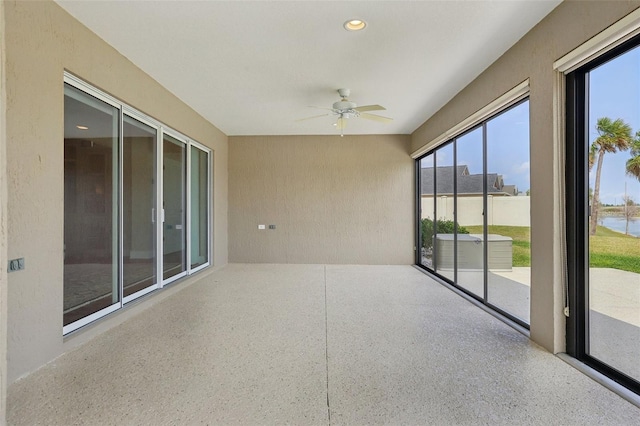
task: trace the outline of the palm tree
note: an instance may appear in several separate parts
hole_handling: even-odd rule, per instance
[[[592,201],[590,225],[590,234],[594,235],[596,231],[599,203],[600,180],[604,155],[610,153],[627,150],[633,142],[632,131],[631,127],[621,119],[617,119],[614,121],[607,117],[598,118],[596,129],[599,135],[590,147],[589,160],[589,168],[590,170],[595,162],[597,164],[593,197]]]
[[[640,182],[640,131],[637,131],[635,137],[630,146],[631,157],[626,163],[626,171],[628,175],[635,176]]]

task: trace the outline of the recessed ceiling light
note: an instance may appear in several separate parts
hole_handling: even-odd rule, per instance
[[[86,126],[81,125],[77,125],[76,127],[81,130],[87,130],[90,129]]]
[[[359,31],[364,29],[367,25],[365,21],[357,19],[351,19],[353,20],[349,20],[344,23],[344,28],[349,31]]]

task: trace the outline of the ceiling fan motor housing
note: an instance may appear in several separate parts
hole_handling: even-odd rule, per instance
[[[357,104],[353,102],[344,100],[333,103],[333,109],[340,110],[348,110],[353,109],[357,107]]]

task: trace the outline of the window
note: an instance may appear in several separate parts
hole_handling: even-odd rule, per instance
[[[567,350],[572,355],[636,392],[640,391],[640,249],[640,37],[635,37],[567,75],[567,236],[570,314],[567,331]]]
[[[515,99],[509,106],[442,144],[418,159],[419,237],[417,263],[479,300],[526,327],[529,322],[530,268],[529,104],[527,99]]]
[[[63,334],[68,333],[120,308],[126,303],[210,264],[210,150],[89,86],[72,76],[65,74],[64,161],[65,207],[64,218],[64,285]]]

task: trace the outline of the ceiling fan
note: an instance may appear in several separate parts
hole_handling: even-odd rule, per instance
[[[333,124],[340,130],[341,137],[343,135],[343,131],[346,126],[348,118],[362,118],[385,123],[391,122],[394,119],[374,114],[370,114],[369,111],[376,111],[387,110],[379,105],[367,105],[358,107],[356,103],[349,101],[350,89],[341,88],[337,90],[342,100],[333,103],[332,108],[312,106],[311,107],[330,111],[331,112],[296,120],[301,121],[328,116],[337,116],[337,122]]]

